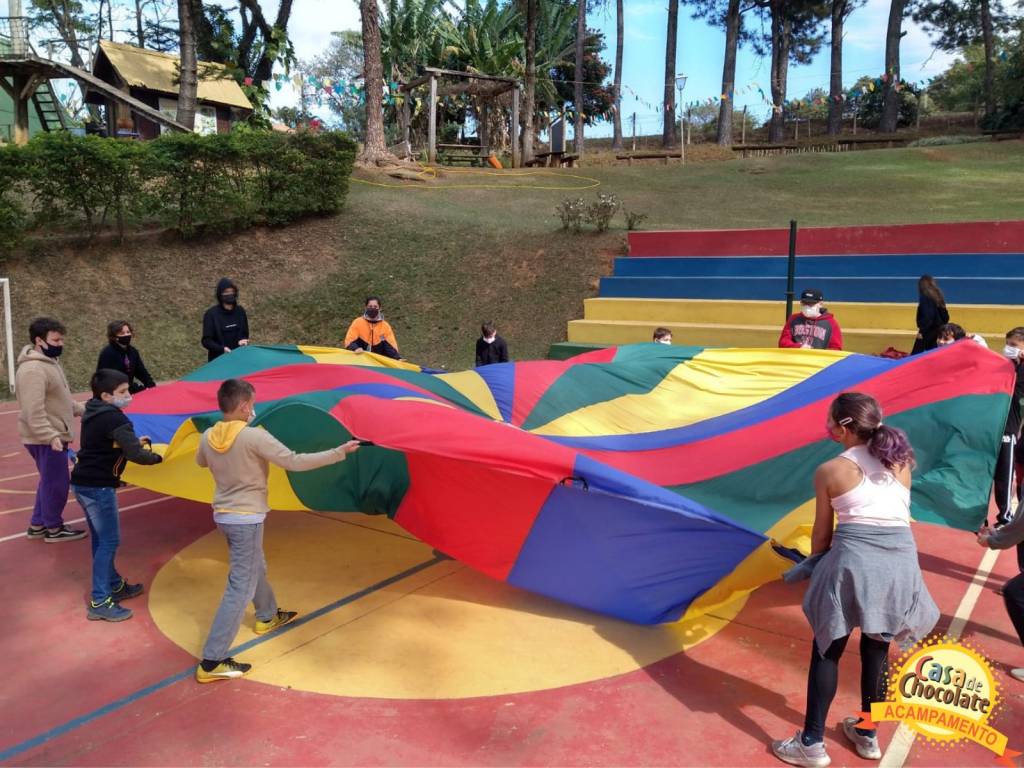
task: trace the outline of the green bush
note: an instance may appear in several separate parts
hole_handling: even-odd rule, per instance
[[[242,128],[225,135],[167,134],[149,143],[76,136],[63,132],[40,134],[23,147],[4,147],[0,152],[0,247],[12,247],[32,224],[73,229],[80,224],[91,234],[114,222],[122,236],[126,227],[154,221],[173,228],[188,238],[204,232],[238,229],[262,223],[280,226],[303,216],[337,212],[344,204],[356,149],[354,142],[342,134],[281,134]]]

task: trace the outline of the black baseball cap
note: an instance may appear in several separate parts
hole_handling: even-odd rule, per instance
[[[811,305],[824,301],[823,293],[817,289],[810,288],[805,290],[801,293],[800,300],[801,303]]]

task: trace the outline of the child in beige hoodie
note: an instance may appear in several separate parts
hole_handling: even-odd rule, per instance
[[[262,547],[264,521],[269,510],[267,488],[269,465],[274,464],[292,472],[311,470],[342,461],[359,447],[359,441],[352,440],[333,449],[316,453],[296,454],[265,430],[248,426],[255,416],[254,387],[244,380],[230,379],[223,382],[218,391],[218,404],[224,419],[204,432],[196,452],[196,464],[209,468],[214,477],[216,488],[213,504],[214,520],[228,542],[230,565],[226,589],[203,650],[203,658],[196,670],[196,680],[201,683],[240,677],[251,669],[251,665],[236,661],[227,654],[240,626],[247,605],[252,600],[256,613],[255,634],[264,634],[292,620],[298,613],[280,610],[266,576],[266,564]]]

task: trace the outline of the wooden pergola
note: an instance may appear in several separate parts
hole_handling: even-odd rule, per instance
[[[422,75],[400,86],[399,90],[408,93],[425,85],[429,85],[428,162],[435,163],[437,154],[437,104],[438,96],[454,95],[469,93],[494,98],[508,92],[512,92],[511,128],[513,167],[517,168],[521,166],[519,131],[519,116],[520,86],[519,81],[514,78],[486,75],[469,72],[425,67]],[[405,99],[402,109],[406,112],[404,141],[409,142],[409,100]],[[438,81],[442,78],[453,78],[467,81],[457,85],[439,87]]]

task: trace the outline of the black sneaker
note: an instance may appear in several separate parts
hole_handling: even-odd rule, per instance
[[[39,527],[31,526],[26,530],[26,537],[30,539],[37,539],[41,540],[45,537],[46,529],[43,525]]]
[[[61,528],[54,531],[46,530],[43,540],[49,543],[56,542],[79,540],[85,538],[87,534],[85,530],[73,529],[64,524]]]
[[[220,680],[234,679],[242,677],[250,670],[252,665],[238,662],[232,658],[228,658],[221,661],[210,671],[206,671],[201,664],[197,666],[195,676],[198,683],[208,683]]]
[[[119,602],[139,596],[144,593],[144,586],[141,584],[130,584],[122,578],[121,586],[111,592],[111,599],[115,602]]]

